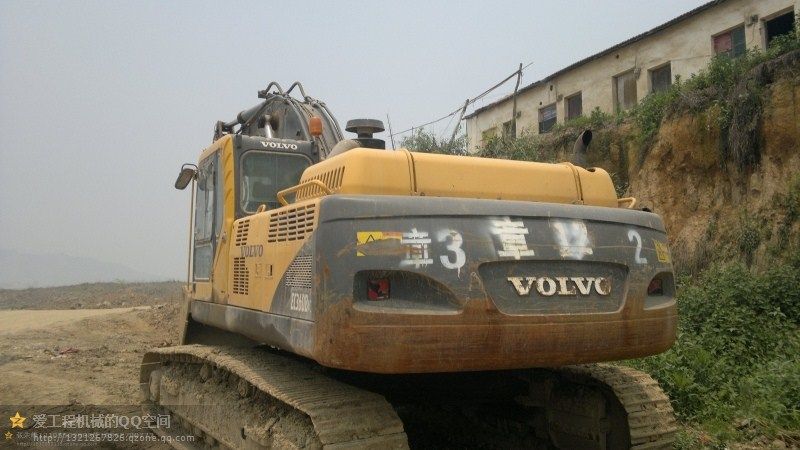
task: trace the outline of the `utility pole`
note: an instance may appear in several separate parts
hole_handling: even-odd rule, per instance
[[[453,143],[460,126],[460,123],[470,102],[470,99],[467,99],[464,104],[463,108],[461,110],[459,118],[456,124],[452,133],[450,141],[450,146]]]
[[[511,134],[515,139],[517,134],[516,131],[517,105],[517,93],[520,83],[522,73],[522,69],[523,63],[519,63],[519,68],[517,72],[517,79],[514,91],[513,98],[513,106],[512,119]]]
[[[388,113],[387,114],[387,123],[389,128],[389,132],[391,141],[392,149],[394,150],[396,149],[394,140],[393,135],[391,123]]]

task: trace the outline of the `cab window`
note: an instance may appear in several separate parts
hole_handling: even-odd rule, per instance
[[[215,230],[219,228],[221,221],[221,201],[219,201],[219,186],[216,169],[218,157],[215,155],[201,164],[198,171],[194,225],[194,279],[206,280],[210,278],[214,250]]]
[[[270,209],[280,207],[276,194],[280,191],[298,184],[304,170],[310,165],[310,161],[304,156],[299,155],[272,153],[260,151],[248,151],[242,156],[241,165],[240,188],[240,205],[242,210],[247,213],[254,213],[262,203]]]

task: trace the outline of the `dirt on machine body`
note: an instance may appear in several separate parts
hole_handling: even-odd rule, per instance
[[[143,357],[141,387],[151,408],[163,408],[179,418],[186,429],[205,438],[203,445],[239,448],[457,446],[567,448],[670,448],[676,427],[668,399],[649,376],[629,368],[599,363],[662,353],[674,343],[677,318],[671,259],[663,223],[658,215],[635,209],[635,198],[618,198],[607,172],[570,163],[548,164],[386,150],[374,134],[384,130],[379,120],[348,121],[347,129],[359,136],[346,140],[325,104],[306,95],[298,82],[285,92],[274,82],[258,95],[265,100],[230,122],[217,122],[213,144],[202,152],[198,165],[185,165],[175,187],[193,189],[190,271],[183,317],[183,346],[153,350]],[[592,139],[588,131],[576,143],[576,163]],[[237,412],[228,421],[214,415],[226,405]],[[297,87],[303,98],[289,95]]]

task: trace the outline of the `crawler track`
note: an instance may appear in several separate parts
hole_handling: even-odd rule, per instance
[[[677,425],[670,402],[655,380],[647,374],[628,367],[605,364],[563,367],[545,376],[545,390],[550,390],[546,407],[550,436],[564,448],[578,447],[585,448],[628,448],[640,450],[651,449],[671,449],[677,429]],[[596,397],[598,393],[603,396],[602,400]]]
[[[151,408],[168,411],[185,432],[197,437],[194,443],[181,442],[178,448],[384,448],[433,447],[528,448],[661,449],[671,448],[677,426],[668,399],[650,376],[630,368],[604,364],[548,369],[476,373],[386,376],[329,371],[311,362],[264,349],[247,349],[194,345],[151,350],[144,357],[140,383]]]
[[[381,396],[333,380],[314,370],[310,365],[263,350],[211,347],[198,344],[152,350],[145,355],[140,379],[143,391],[160,406],[180,417],[184,427],[202,432],[207,444],[235,448],[340,448],[344,447],[407,448],[406,439],[402,424],[390,404]]]

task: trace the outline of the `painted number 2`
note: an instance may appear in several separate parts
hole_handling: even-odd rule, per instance
[[[628,238],[630,242],[636,242],[635,262],[639,264],[647,264],[647,259],[641,256],[642,246],[642,240],[640,235],[637,231],[633,230],[628,230]]]
[[[451,230],[444,230],[438,233],[437,238],[438,242],[445,242],[449,239],[449,243],[445,246],[448,251],[453,253],[453,255],[441,255],[440,258],[441,264],[448,269],[459,269],[465,265],[466,257],[464,250],[462,249],[463,239],[461,233]]]

